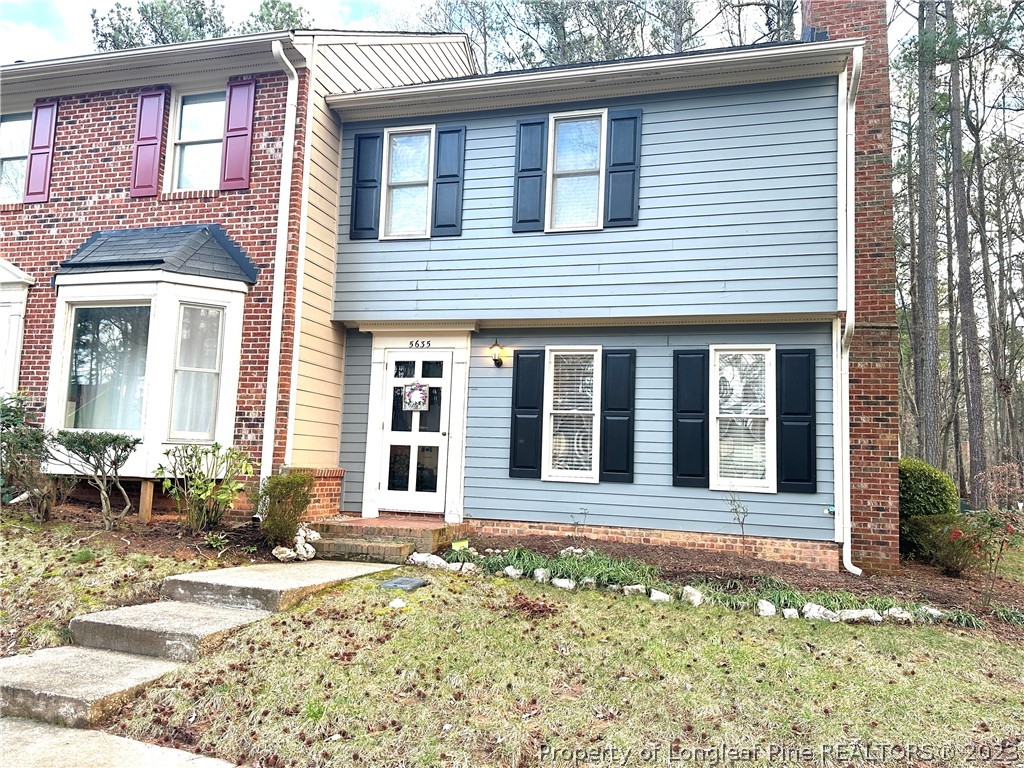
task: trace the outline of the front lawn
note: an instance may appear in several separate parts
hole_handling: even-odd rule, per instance
[[[712,761],[721,746],[758,750],[746,764],[780,764],[768,750],[792,749],[790,764],[909,764],[894,745],[933,747],[942,759],[928,765],[968,765],[972,754],[1014,755],[1024,734],[1024,648],[989,635],[939,627],[861,627],[759,617],[712,606],[667,605],[595,591],[568,593],[532,583],[409,569],[407,575],[426,575],[432,585],[408,595],[378,589],[378,583],[396,572],[361,579],[310,599],[296,609],[240,631],[218,653],[181,670],[125,708],[114,731],[258,766],[526,766],[565,761],[569,749],[591,764],[666,765]],[[387,607],[397,595],[409,601],[405,610]],[[698,760],[693,749],[710,749]]]

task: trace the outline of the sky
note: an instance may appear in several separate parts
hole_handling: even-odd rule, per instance
[[[0,0],[0,62],[7,63],[19,60],[30,61],[94,53],[90,10],[95,8],[102,16],[114,6],[114,0]],[[312,16],[318,28],[333,29],[372,30],[392,27],[397,19],[410,18],[421,5],[421,0],[306,0],[295,4],[305,7]],[[222,0],[228,25],[236,25],[259,6],[260,0]],[[131,0],[121,0],[124,5],[132,5]]]
[[[9,63],[20,60],[31,61],[94,53],[90,11],[94,7],[103,16],[114,4],[114,0],[0,0],[0,63]],[[307,0],[298,3],[310,12],[318,28],[360,30],[401,29],[403,20],[414,18],[424,0]],[[222,0],[228,25],[236,25],[258,7],[259,0]],[[897,13],[902,23],[892,26],[890,38],[890,47],[904,30],[909,31],[913,23],[905,14]],[[121,0],[128,6],[132,0]]]

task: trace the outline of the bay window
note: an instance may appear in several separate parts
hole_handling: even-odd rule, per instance
[[[204,440],[213,439],[219,390],[223,308],[181,304],[178,330],[178,345],[175,364],[170,436],[176,439],[183,438]]]

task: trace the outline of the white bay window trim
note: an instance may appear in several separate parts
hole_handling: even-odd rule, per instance
[[[546,174],[545,217],[545,232],[566,232],[602,230],[604,222],[604,208],[608,120],[607,109],[598,109],[549,114],[548,128]],[[557,150],[556,143],[558,124],[595,118],[599,120],[598,143],[598,168],[584,172],[569,171],[556,173]],[[570,177],[576,175],[597,175],[597,189],[595,205],[595,221],[556,226],[556,200],[555,189],[557,179]]]
[[[75,310],[82,307],[135,306],[147,305],[151,308],[140,428],[131,430],[110,430],[141,438],[142,442],[124,466],[121,474],[126,477],[152,477],[157,466],[165,460],[163,453],[172,446],[183,442],[232,444],[240,367],[243,323],[243,305],[248,286],[238,281],[195,277],[160,271],[100,272],[58,276],[45,423],[52,430],[65,429]],[[171,436],[171,419],[180,316],[184,305],[222,309],[221,326],[220,373],[213,433],[204,439],[196,436]]]
[[[777,493],[776,391],[775,354],[775,345],[710,345],[710,357],[709,408],[711,421],[709,430],[710,466],[709,486],[711,490]],[[753,412],[745,415],[723,414],[721,410],[723,405],[720,387],[721,368],[725,355],[746,354],[760,356],[764,358],[764,414]],[[723,475],[721,424],[728,421],[737,422],[764,422],[763,462],[764,478],[747,478]],[[756,454],[758,446],[752,446],[752,453]]]
[[[569,346],[545,347],[546,354],[544,374],[544,407],[542,480],[568,482],[595,483],[599,481],[601,377],[602,350],[600,346]],[[556,360],[561,355],[579,355],[592,357],[592,375],[590,383],[589,406],[581,400],[569,405],[556,399]],[[556,445],[556,441],[565,442],[565,435],[556,435],[555,421],[558,416],[590,419],[589,465],[578,468],[568,468],[556,466],[556,449],[571,450],[578,453],[585,452],[587,447],[585,435],[576,434],[572,446]],[[584,381],[579,381],[579,387],[584,387]]]
[[[434,169],[436,146],[434,125],[421,125],[384,130],[383,145],[383,156],[381,176],[380,224],[379,240],[425,239],[430,237],[433,208]],[[422,134],[427,136],[428,146],[425,179],[412,182],[391,182],[392,155],[391,150],[392,137]],[[392,190],[424,186],[426,193],[423,230],[393,232],[392,227]]]

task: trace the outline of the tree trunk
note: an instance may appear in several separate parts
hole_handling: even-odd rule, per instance
[[[920,38],[918,76],[920,108],[919,123],[919,222],[920,228],[918,270],[920,317],[922,336],[921,365],[921,389],[917,405],[921,418],[921,432],[920,439],[922,459],[933,465],[939,465],[939,379],[937,275],[937,189],[935,113],[936,89],[935,59],[936,41],[936,0],[920,0]]]
[[[959,265],[958,295],[959,299],[966,373],[965,388],[970,460],[970,501],[975,508],[984,507],[987,500],[982,478],[987,466],[985,427],[983,416],[979,342],[971,278],[971,255],[968,228],[968,218],[965,169],[963,160],[962,107],[958,46],[952,43],[949,47],[950,79],[950,149],[952,169],[953,214],[955,241]],[[945,0],[951,41],[956,41],[956,23],[951,0]]]

